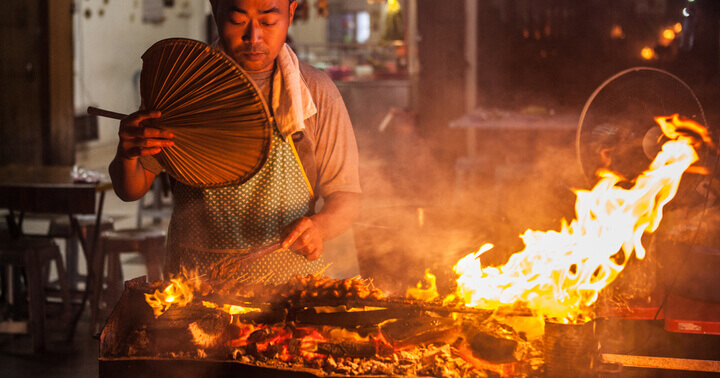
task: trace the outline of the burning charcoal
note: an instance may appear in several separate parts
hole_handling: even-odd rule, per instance
[[[302,351],[302,339],[298,338],[293,338],[289,340],[288,345],[288,353],[292,355],[300,355]]]
[[[248,336],[247,341],[250,343],[258,343],[265,342],[269,336],[271,332],[271,330],[267,328],[262,328],[253,332]]]
[[[265,357],[262,355],[258,349],[258,347],[257,343],[251,343],[247,345],[246,349],[246,353],[250,356],[259,361],[264,361]]]
[[[252,356],[242,356],[240,360],[240,362],[247,364],[252,364],[256,361],[255,360]]]
[[[365,342],[346,340],[345,341],[333,342],[332,341],[326,342],[321,342],[317,344],[317,353],[342,357],[373,357],[376,353],[376,348],[374,342]]]
[[[217,311],[212,311],[202,316],[199,320],[188,325],[188,328],[192,335],[194,344],[202,348],[210,348],[215,347],[224,342],[224,336],[227,329],[230,324],[231,316],[225,312]]]
[[[324,365],[324,363],[321,359],[317,358],[310,361],[310,366],[313,368],[318,369],[322,369]]]
[[[449,344],[445,344],[441,347],[437,348],[431,347],[433,346],[428,347],[428,352],[423,355],[421,359],[423,363],[430,363],[434,360],[440,355],[446,358],[450,356],[450,351],[451,347]]]
[[[335,372],[338,366],[335,360],[332,356],[328,356],[324,361],[324,363],[323,370],[329,373]]]
[[[454,341],[459,333],[459,326],[453,320],[440,317],[421,316],[416,318],[400,320],[385,324],[381,328],[382,333],[396,346],[415,345],[426,343],[446,341]]]
[[[267,347],[264,352],[262,352],[263,355],[268,358],[273,358],[277,356],[281,351],[282,353],[282,347],[281,345],[272,343],[273,344],[268,344]]]
[[[378,361],[372,361],[372,366],[370,370],[370,374],[377,375],[391,375],[393,374],[393,370],[388,364]]]
[[[475,356],[484,360],[495,363],[516,362],[515,351],[518,346],[518,342],[513,340],[497,337],[483,333],[477,333],[468,341]]]
[[[409,364],[413,364],[413,365],[417,363],[417,357],[413,354],[406,351],[400,351],[399,354],[399,359],[398,363],[402,365]]]
[[[416,366],[411,364],[407,364],[403,365],[398,365],[394,371],[395,374],[406,376],[413,375],[415,375],[416,370]]]

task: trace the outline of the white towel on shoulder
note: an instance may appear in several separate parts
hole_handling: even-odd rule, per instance
[[[304,120],[316,114],[317,109],[306,84],[301,76],[298,57],[286,43],[276,58],[276,71],[273,78],[272,108],[279,131],[286,140],[294,133],[305,129]]]
[[[285,140],[295,133],[305,129],[304,120],[316,114],[317,109],[309,90],[300,73],[299,60],[288,44],[284,44],[276,59],[276,71],[273,78],[272,104],[270,105],[280,132]],[[222,44],[217,40],[210,45],[223,51]]]

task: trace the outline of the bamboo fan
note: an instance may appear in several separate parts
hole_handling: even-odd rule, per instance
[[[225,54],[201,42],[187,39],[174,38],[160,41],[149,48],[142,56],[143,64],[141,74],[140,90],[144,109],[159,110],[162,115],[151,122],[150,126],[168,130],[174,134],[174,146],[164,148],[155,156],[166,171],[177,180],[191,186],[207,188],[241,184],[253,176],[265,163],[270,147],[272,132],[268,107],[255,86],[237,64]]]

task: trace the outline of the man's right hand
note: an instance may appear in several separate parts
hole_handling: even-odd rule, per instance
[[[119,139],[120,137],[118,152],[123,159],[134,160],[141,156],[148,155],[153,155],[159,153],[162,147],[169,147],[174,145],[172,133],[158,128],[146,126],[147,121],[160,117],[160,111],[146,111],[142,110],[131,114],[121,120],[119,132]]]

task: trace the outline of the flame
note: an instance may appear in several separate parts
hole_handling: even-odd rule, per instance
[[[248,307],[244,307],[236,305],[224,304],[221,308],[218,304],[206,301],[202,301],[203,306],[209,308],[218,309],[227,313],[231,315],[244,314],[255,312],[261,312],[261,309],[257,308]]]
[[[410,298],[426,301],[431,301],[439,296],[437,291],[436,280],[435,276],[429,272],[429,269],[426,269],[424,278],[427,284],[428,288],[426,289],[422,289],[422,282],[418,282],[417,287],[415,288],[408,288],[406,296]]]
[[[466,256],[455,265],[454,271],[459,274],[457,295],[468,306],[493,309],[518,302],[524,303],[539,316],[558,322],[585,322],[593,317],[591,305],[597,300],[599,292],[617,277],[633,254],[640,260],[645,256],[645,250],[641,243],[642,234],[656,230],[662,218],[662,209],[676,194],[682,174],[699,158],[692,144],[698,142],[681,129],[690,130],[704,137],[703,127],[692,121],[679,119],[677,115],[668,117],[657,117],[656,121],[671,140],[665,143],[648,170],[640,175],[631,189],[624,189],[616,185],[621,178],[609,171],[599,172],[601,179],[592,190],[577,190],[576,213],[577,219],[568,224],[564,219],[559,231],[544,232],[528,230],[521,236],[526,246],[524,250],[511,256],[507,264],[500,267],[483,267],[477,260],[487,248]]]
[[[184,306],[192,300],[193,296],[193,287],[188,284],[183,278],[175,278],[171,280],[171,284],[162,291],[156,290],[154,294],[145,294],[146,301],[153,309],[155,317],[159,316],[169,309],[173,305]]]

